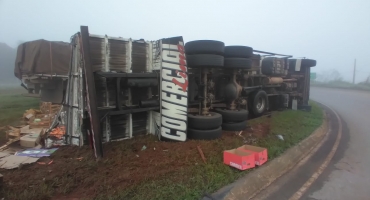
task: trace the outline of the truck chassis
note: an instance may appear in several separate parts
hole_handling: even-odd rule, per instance
[[[160,140],[169,141],[185,141],[189,139],[214,139],[220,137],[221,129],[228,130],[242,130],[246,125],[245,120],[250,116],[261,116],[265,111],[283,108],[290,108],[297,105],[298,109],[308,109],[310,67],[315,66],[316,62],[307,66],[308,59],[291,59],[292,56],[254,50],[249,56],[248,67],[240,67],[236,62],[245,61],[244,58],[231,58],[211,52],[192,52],[190,42],[185,45],[182,37],[167,38],[155,41],[136,40],[90,34],[87,27],[82,26],[81,31],[73,36],[71,42],[73,46],[68,80],[63,109],[58,115],[57,119],[53,125],[66,125],[66,135],[61,143],[82,146],[90,143],[93,147],[96,157],[103,157],[102,143],[107,142],[128,139],[138,135],[149,134],[156,134]],[[216,63],[217,59],[198,60],[207,57],[222,59],[222,64]]]

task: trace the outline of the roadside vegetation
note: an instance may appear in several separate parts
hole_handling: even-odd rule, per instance
[[[323,82],[315,81],[311,81],[311,86],[322,87],[334,88],[349,89],[366,91],[370,91],[370,83],[363,82],[356,84],[340,80],[334,80],[336,81]]]
[[[311,80],[311,86],[322,87],[335,88],[346,89],[359,90],[366,91],[370,91],[370,76],[368,76],[365,80],[361,80],[361,82],[355,84],[351,82],[344,80],[342,76],[337,70],[333,69],[333,70],[326,71],[317,74],[317,78],[315,80]]]
[[[167,142],[159,142],[156,137],[148,135],[118,142],[104,143],[104,158],[97,163],[94,159],[90,147],[62,147],[49,158],[42,158],[40,161],[53,159],[53,163],[49,165],[40,165],[36,164],[28,165],[16,170],[0,170],[4,177],[4,183],[0,191],[1,197],[8,199],[66,199],[64,197],[82,199],[172,199],[198,199],[205,194],[209,194],[254,170],[240,171],[223,164],[223,151],[239,147],[244,144],[249,144],[267,147],[270,161],[308,136],[322,123],[323,115],[322,111],[315,103],[311,103],[312,107],[312,112],[296,111],[289,110],[274,112],[270,115],[248,121],[251,127],[241,133],[229,132],[224,132],[222,138],[212,141],[197,141],[191,140],[183,143]],[[6,116],[16,119],[20,117],[25,109],[37,106],[37,101],[30,99],[25,100],[18,96],[1,96],[1,105],[2,123],[12,122]],[[206,159],[206,164],[202,159],[196,147],[201,147]],[[276,135],[281,135],[285,140],[279,139]],[[2,114],[4,110],[9,114]]]

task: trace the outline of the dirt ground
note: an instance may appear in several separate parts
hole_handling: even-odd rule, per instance
[[[155,136],[145,136],[139,137],[129,140],[108,143],[104,145],[104,158],[97,162],[94,160],[90,147],[86,146],[82,148],[74,147],[62,147],[49,158],[41,158],[40,162],[53,160],[52,164],[48,165],[33,164],[14,170],[1,170],[0,172],[4,177],[4,185],[1,191],[3,196],[7,199],[52,199],[66,199],[95,198],[103,193],[109,192],[110,194],[127,189],[131,190],[137,186],[148,181],[158,179],[164,179],[179,170],[182,170],[200,164],[204,164],[196,146],[200,146],[208,162],[212,162],[212,159],[216,159],[222,166],[222,152],[225,150],[235,148],[245,143],[253,144],[257,138],[261,138],[267,135],[270,129],[268,124],[254,124],[241,133],[229,132],[225,132],[220,139],[212,141],[200,141],[190,140],[184,143],[170,142],[159,142]],[[177,177],[180,183],[184,177]]]

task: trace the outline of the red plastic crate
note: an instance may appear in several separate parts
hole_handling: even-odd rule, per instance
[[[224,164],[231,166],[240,170],[244,170],[252,168],[255,168],[254,155],[253,153],[241,151],[236,149],[231,149],[233,150],[228,150],[224,151]]]
[[[256,165],[261,165],[265,163],[268,159],[268,156],[267,149],[265,148],[254,146],[248,145],[244,145],[238,148],[237,149],[241,151],[252,153],[254,154],[255,164]]]

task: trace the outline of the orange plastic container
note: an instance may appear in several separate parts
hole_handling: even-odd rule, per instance
[[[225,164],[238,169],[240,170],[244,170],[248,169],[253,168],[255,167],[254,154],[249,152],[242,151],[235,149],[231,149],[233,150],[228,150],[224,151],[224,164]]]
[[[265,148],[254,146],[248,145],[244,145],[238,148],[237,149],[241,151],[252,153],[254,154],[255,164],[256,165],[261,165],[265,163],[268,159],[268,156],[267,149]]]

